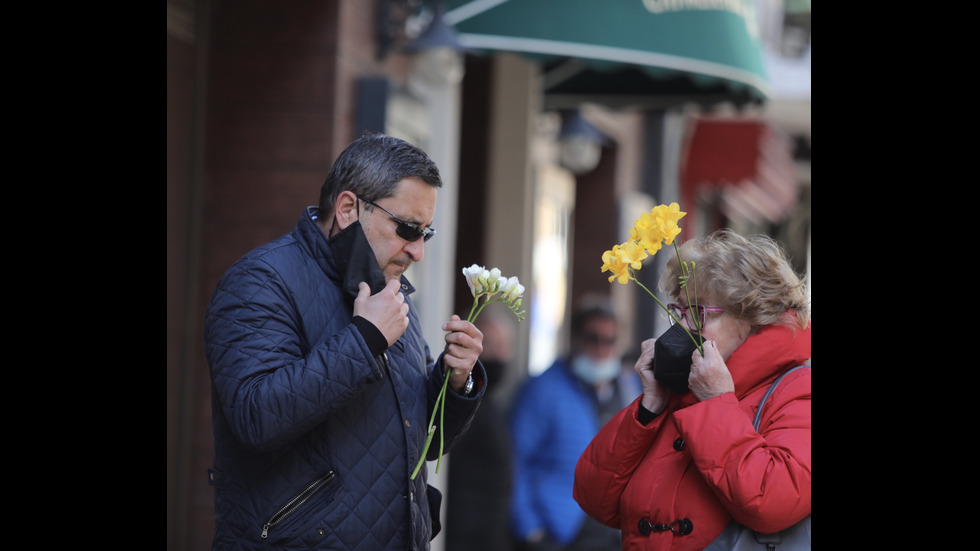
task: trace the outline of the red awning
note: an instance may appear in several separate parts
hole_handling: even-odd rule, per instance
[[[783,221],[791,214],[798,200],[799,185],[792,156],[792,142],[782,132],[763,121],[700,118],[693,121],[682,156],[681,173],[683,211],[697,212],[696,206],[705,203],[711,205],[716,204],[729,219],[744,218],[756,223]]]

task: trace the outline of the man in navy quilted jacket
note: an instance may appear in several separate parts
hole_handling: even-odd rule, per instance
[[[215,458],[208,480],[215,490],[215,550],[425,550],[439,529],[440,493],[428,484],[426,468],[411,476],[424,448],[428,422],[445,376],[450,378],[442,427],[436,427],[435,444],[444,428],[445,453],[468,427],[486,390],[486,372],[477,359],[482,351],[482,332],[455,314],[444,324],[445,346],[434,360],[424,339],[405,270],[424,256],[424,243],[436,234],[432,224],[441,177],[435,164],[422,150],[398,138],[368,133],[350,144],[339,156],[323,184],[318,207],[306,207],[292,232],[249,252],[231,266],[218,284],[206,313],[205,342],[211,377]],[[438,459],[439,445],[431,445],[426,460]]]

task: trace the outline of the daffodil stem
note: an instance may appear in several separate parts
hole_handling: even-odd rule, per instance
[[[687,263],[682,261],[679,253],[679,249],[675,240],[672,244],[680,267],[682,271],[683,281],[682,285],[687,295],[689,307],[697,310],[698,301],[697,294],[697,284],[693,268],[689,271]],[[702,331],[700,315],[692,315],[691,318],[698,333]],[[692,302],[690,289],[688,283],[693,280],[694,284],[694,298]],[[698,346],[699,351],[703,352],[702,348]]]
[[[644,285],[631,274],[632,280],[636,283],[660,305],[668,315],[676,321],[676,323],[681,324],[682,328],[688,335],[699,351],[703,354],[703,349],[701,344],[696,340],[688,329],[683,326],[683,321],[674,316],[667,307],[663,304],[661,300]]]

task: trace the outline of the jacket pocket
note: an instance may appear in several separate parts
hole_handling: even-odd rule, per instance
[[[311,506],[316,503],[323,504],[330,500],[338,487],[338,484],[332,484],[336,476],[335,471],[329,471],[312,482],[305,488],[290,499],[277,510],[264,522],[261,532],[261,539],[267,539],[272,535],[277,538],[286,535],[286,527],[300,522],[304,517],[308,520],[315,520],[316,516],[310,516],[310,511],[319,511],[319,509]]]

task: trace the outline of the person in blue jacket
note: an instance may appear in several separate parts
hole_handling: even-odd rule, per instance
[[[417,310],[410,297],[414,286],[402,275],[413,262],[422,261],[425,242],[435,235],[432,224],[441,177],[436,165],[422,150],[402,140],[381,134],[366,134],[348,145],[332,166],[321,189],[318,206],[305,207],[293,231],[247,253],[230,267],[216,287],[206,312],[205,345],[210,370],[215,454],[208,480],[214,489],[215,519],[214,550],[426,550],[439,529],[441,494],[427,483],[426,468],[411,477],[425,445],[429,419],[445,377],[450,377],[444,413],[445,454],[469,425],[486,389],[486,372],[477,359],[482,350],[482,332],[455,314],[444,324],[445,346],[434,360],[423,337]],[[438,459],[438,428],[426,459]]]
[[[569,356],[557,358],[548,369],[524,382],[513,403],[509,421],[514,461],[514,482],[512,494],[511,521],[512,533],[520,550],[528,551],[619,551],[621,547],[620,531],[603,525],[587,515],[573,498],[574,474],[579,457],[606,421],[641,394],[640,381],[633,370],[625,368],[617,348],[618,324],[616,315],[604,301],[588,301],[574,313],[571,322]]]

